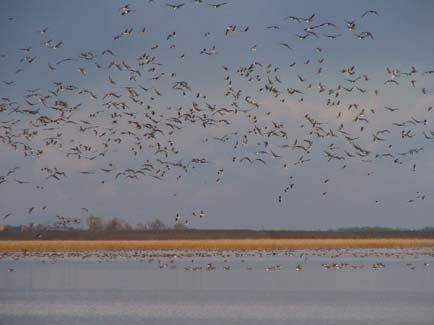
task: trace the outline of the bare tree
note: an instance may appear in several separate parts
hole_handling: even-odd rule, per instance
[[[160,230],[167,229],[167,226],[159,219],[157,218],[148,224],[148,229],[153,230]]]
[[[106,231],[120,231],[125,229],[124,224],[124,222],[120,219],[116,217],[114,217],[106,223],[105,228]]]
[[[89,216],[86,221],[88,228],[89,231],[103,231],[105,227],[104,228],[104,223],[101,217]]]
[[[176,223],[173,227],[173,229],[178,231],[179,229],[179,231],[183,230],[187,230],[189,228],[183,223]]]

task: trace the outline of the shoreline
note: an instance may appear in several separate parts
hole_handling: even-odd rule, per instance
[[[311,249],[345,249],[368,248],[414,248],[429,247],[434,249],[434,239],[394,238],[366,238],[318,239],[310,238],[312,239],[214,239],[210,240],[196,239],[189,239],[175,240],[171,239],[163,240],[0,240],[0,252],[18,252],[27,251],[32,252],[36,251],[45,252],[94,251],[147,250],[260,250]]]

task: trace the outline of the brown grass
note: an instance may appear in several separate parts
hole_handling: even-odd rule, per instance
[[[427,247],[434,247],[434,239],[396,239],[390,238],[380,239],[376,238],[366,239],[346,239],[233,239],[211,240],[70,240],[56,240],[8,241],[0,241],[0,251],[6,252],[31,251],[84,251],[107,250],[249,250],[264,249],[268,250],[287,249],[324,249],[347,248],[404,248]]]

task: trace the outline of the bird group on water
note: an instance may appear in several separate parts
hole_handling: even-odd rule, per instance
[[[79,179],[86,183],[107,184],[131,183],[180,182],[205,168],[212,176],[212,186],[219,186],[225,179],[225,165],[231,168],[254,169],[259,173],[270,173],[273,168],[285,173],[283,186],[270,195],[271,204],[282,204],[297,188],[297,169],[307,168],[317,160],[338,170],[367,165],[369,177],[381,159],[411,174],[418,171],[414,158],[423,153],[434,140],[434,131],[430,129],[431,114],[434,70],[415,66],[383,68],[383,78],[373,78],[356,62],[343,65],[335,72],[327,59],[333,59],[335,42],[365,42],[367,48],[376,38],[375,31],[369,29],[371,23],[381,18],[382,13],[371,9],[361,12],[355,17],[329,21],[322,18],[320,13],[284,16],[271,24],[254,21],[217,26],[218,33],[203,26],[197,39],[176,30],[164,35],[160,33],[157,26],[138,26],[133,18],[158,6],[169,12],[172,18],[184,11],[195,11],[200,6],[222,17],[235,5],[231,2],[212,3],[208,1],[164,2],[150,1],[141,3],[122,4],[116,13],[116,21],[123,26],[115,35],[104,35],[113,45],[109,48],[86,48],[74,53],[68,46],[68,40],[56,38],[55,26],[42,26],[38,31],[28,30],[29,37],[19,49],[0,50],[0,67],[13,67],[12,78],[0,77],[0,150],[3,156],[10,151],[34,163],[31,177],[22,165],[7,168],[0,163],[0,189],[16,184],[42,193],[54,182],[60,182],[66,187],[71,179]],[[86,206],[76,216],[68,217],[50,209],[50,196],[44,203],[27,207],[27,217],[52,214],[56,224],[62,227],[79,225],[83,216],[92,214]],[[427,99],[423,111],[406,109],[393,101],[389,93],[398,90],[411,92]],[[288,30],[288,38],[273,45],[273,51],[288,58],[284,63],[264,56],[264,40],[255,35],[276,33],[283,29]],[[174,211],[173,222],[186,223],[206,217],[207,209],[200,205],[188,212]],[[252,42],[231,61],[225,53],[233,40],[245,38]],[[190,70],[193,66],[190,57],[216,72],[198,79]],[[319,183],[320,200],[333,190],[332,179],[325,177]],[[406,203],[415,204],[429,198],[427,194],[416,190]],[[16,212],[2,209],[1,222],[10,221]],[[299,47],[310,48],[307,56],[300,60],[296,56]],[[196,138],[201,143],[193,150],[186,147],[190,138]],[[197,48],[186,47],[182,40],[186,37],[193,38]],[[383,95],[391,104],[380,106],[372,103]],[[11,16],[6,22],[12,31],[20,21]],[[211,90],[203,85],[207,79],[221,86]],[[211,152],[217,147],[225,152],[225,157],[217,157]],[[32,77],[37,87],[29,89],[24,86]],[[135,53],[137,43],[144,45]],[[318,107],[310,110],[311,101]],[[36,77],[34,71],[45,71]],[[158,38],[154,44],[148,40]]]
[[[13,252],[0,253],[0,261],[9,262],[13,261],[15,266],[7,269],[8,272],[14,272],[17,267],[21,268],[19,261],[30,261],[44,263],[48,265],[71,261],[86,261],[98,263],[113,263],[125,261],[133,261],[145,263],[152,269],[167,270],[176,270],[196,272],[203,271],[258,271],[262,272],[291,271],[302,272],[307,268],[311,270],[359,271],[368,270],[388,270],[388,265],[411,271],[422,269],[431,270],[430,265],[434,257],[433,252],[429,250],[415,249],[378,250],[368,249],[347,249],[335,250],[294,250],[262,251],[258,250],[246,251],[142,251],[138,250],[124,251],[61,252]]]

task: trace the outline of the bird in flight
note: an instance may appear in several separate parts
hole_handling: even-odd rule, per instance
[[[224,3],[212,4],[207,4],[210,6],[216,9],[217,9],[227,4],[226,2],[222,2]]]

